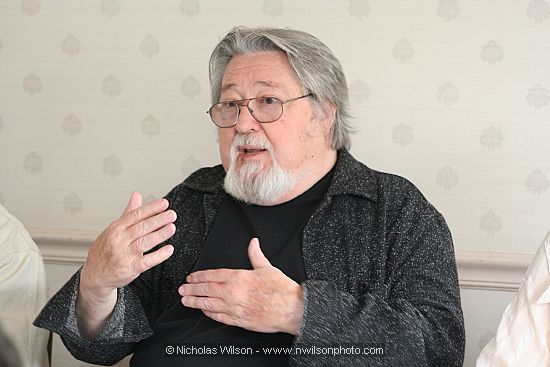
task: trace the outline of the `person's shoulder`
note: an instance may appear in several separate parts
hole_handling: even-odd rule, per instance
[[[379,171],[375,171],[378,175],[381,188],[383,192],[389,193],[393,196],[406,197],[417,197],[425,199],[424,195],[422,193],[418,187],[409,179],[394,173],[385,172]]]
[[[365,164],[351,157],[352,161],[348,163],[351,168],[350,172],[352,177],[350,181],[353,190],[377,202],[391,212],[397,213],[403,211],[412,212],[417,212],[423,215],[436,216],[440,216],[440,213],[412,181],[400,175],[393,173],[381,171],[371,168]]]
[[[392,203],[396,206],[404,207],[406,206],[429,211],[435,213],[439,213],[418,187],[417,185],[407,178],[394,173],[380,172],[381,192],[383,197]]]
[[[25,253],[23,254],[34,253],[41,255],[31,236],[21,222],[4,207],[0,204],[0,251],[4,256],[11,253]]]
[[[449,228],[443,215],[426,197],[416,185],[410,180],[397,174],[375,170],[364,165],[362,169],[369,178],[369,182],[376,182],[376,204],[380,211],[386,216],[388,223],[399,231],[405,231],[409,228],[431,228],[443,238],[451,239]]]
[[[366,164],[356,159],[347,152],[342,152],[340,155],[341,164],[342,168],[339,170],[343,176],[347,176],[347,185],[350,190],[360,193],[377,200],[389,199],[394,200],[399,198],[416,197],[425,199],[423,195],[414,183],[408,179],[397,174],[381,171],[371,168]]]

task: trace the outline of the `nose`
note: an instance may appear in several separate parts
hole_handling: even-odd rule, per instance
[[[240,110],[236,126],[236,130],[240,133],[257,132],[261,130],[261,126],[259,122],[255,120],[251,112],[251,109],[248,108],[248,105],[239,106]]]

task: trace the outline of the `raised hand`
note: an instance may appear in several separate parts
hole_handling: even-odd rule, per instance
[[[80,275],[79,297],[77,305],[79,326],[88,336],[93,336],[99,332],[111,313],[116,303],[117,288],[125,286],[145,271],[169,258],[172,254],[174,249],[171,245],[166,245],[149,254],[145,253],[164,241],[172,237],[175,232],[176,213],[172,210],[167,210],[169,204],[166,199],[157,200],[142,206],[142,198],[140,193],[134,192],[131,197],[127,206],[120,218],[111,223],[98,237],[91,246],[87,258]]]

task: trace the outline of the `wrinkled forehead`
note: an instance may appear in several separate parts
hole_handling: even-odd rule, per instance
[[[286,54],[281,51],[266,51],[268,52],[248,53],[234,56],[229,62],[226,67],[223,74],[221,88],[222,93],[228,90],[240,88],[248,88],[252,87],[256,89],[262,88],[285,89],[294,89],[302,85],[296,73],[292,67]]]

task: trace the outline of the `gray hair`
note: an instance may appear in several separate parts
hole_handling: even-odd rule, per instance
[[[351,140],[350,136],[353,131],[350,122],[348,89],[345,77],[340,63],[329,48],[315,37],[305,32],[288,29],[235,27],[221,40],[212,52],[209,65],[209,73],[212,103],[220,102],[222,80],[225,69],[232,57],[238,55],[270,51],[282,51],[286,53],[290,64],[304,88],[313,94],[316,109],[326,115],[326,108],[327,102],[334,104],[336,109],[331,139],[331,147],[337,150],[343,148],[349,149],[351,145]]]

